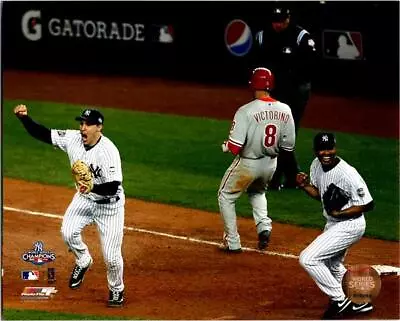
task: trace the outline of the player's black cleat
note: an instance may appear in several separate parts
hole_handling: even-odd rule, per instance
[[[279,191],[283,189],[284,185],[279,183],[278,184],[272,183],[271,185],[271,182],[268,186],[268,190],[272,190]]]
[[[265,250],[267,247],[269,242],[271,231],[266,230],[261,232],[258,235],[258,249],[261,250]]]
[[[219,250],[226,253],[231,254],[237,254],[242,253],[242,249],[241,248],[237,249],[230,249],[229,246],[225,245],[226,244],[222,244],[219,246]]]
[[[69,286],[71,289],[75,289],[79,288],[83,281],[85,273],[89,268],[92,263],[92,260],[89,265],[86,267],[84,267],[84,268],[77,265],[76,264],[71,274],[70,280],[69,282]]]
[[[351,309],[353,304],[350,300],[350,299],[346,297],[343,301],[331,301],[329,306],[327,310],[325,312],[322,319],[326,320],[337,319],[342,317],[351,313]]]
[[[111,307],[120,307],[123,305],[124,297],[124,292],[122,291],[111,291],[110,289],[109,293],[108,306]]]
[[[219,250],[226,253],[233,254],[237,254],[242,253],[242,249],[241,248],[233,249],[229,248],[229,247],[227,239],[227,235],[224,233],[223,237],[222,242],[218,247]]]
[[[352,313],[354,314],[365,313],[369,312],[373,310],[373,305],[370,303],[364,303],[360,304],[352,303],[351,312]]]

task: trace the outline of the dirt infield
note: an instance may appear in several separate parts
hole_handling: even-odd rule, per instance
[[[125,230],[123,251],[125,262],[126,305],[121,309],[110,309],[105,306],[107,294],[105,269],[95,227],[91,226],[84,233],[84,239],[89,246],[95,262],[80,289],[70,290],[67,283],[74,259],[67,250],[60,236],[61,218],[47,217],[39,213],[52,213],[62,216],[73,195],[74,190],[4,178],[4,206],[15,208],[17,211],[5,210],[3,218],[3,307],[8,308],[39,309],[44,310],[99,315],[137,316],[152,319],[319,319],[327,303],[327,299],[299,265],[295,258],[249,252],[232,256],[219,252],[216,246],[204,241],[219,242],[223,225],[218,214],[131,199],[127,200],[125,226],[143,230]],[[227,87],[219,88],[173,82],[80,76],[9,72],[4,72],[4,99],[32,99],[118,107],[152,111],[230,118],[238,104],[248,99],[248,92]],[[38,269],[44,273],[49,265],[56,268],[56,285],[58,292],[50,302],[22,302],[19,295],[25,285],[47,286],[43,278],[39,281],[21,281],[21,270],[36,269],[34,265],[23,262],[20,257],[37,240],[44,241],[45,249],[55,251],[57,260]],[[355,132],[398,138],[398,109],[392,106],[379,106],[378,110],[372,110],[372,105],[358,107],[364,111],[358,115],[350,115],[350,108],[326,105],[324,109],[328,114],[337,115],[336,119],[359,120],[365,116],[366,122]],[[346,264],[358,263],[399,265],[399,243],[363,238],[349,253]],[[297,256],[320,232],[316,230],[275,223],[269,250],[280,254],[285,253]],[[376,310],[366,317],[370,319],[399,319],[399,277],[383,277],[381,292],[375,302]],[[243,245],[255,249],[256,241],[254,222],[248,219],[238,219]],[[388,125],[380,127],[381,131],[377,134],[365,114],[371,116],[379,114]],[[331,116],[321,127],[347,131],[343,121],[335,127]],[[315,119],[307,113],[303,126],[314,127]],[[37,215],[22,212],[17,209],[35,211]],[[190,237],[201,241],[194,242],[184,238]],[[332,98],[331,103],[342,99]],[[146,97],[157,97],[151,101]]]

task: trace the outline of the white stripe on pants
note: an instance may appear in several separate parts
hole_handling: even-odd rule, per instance
[[[109,289],[112,291],[121,291],[124,289],[123,276],[123,269],[122,246],[123,237],[124,217],[124,206],[117,208],[117,213],[115,213],[116,209],[106,209],[111,205],[102,205],[96,204],[97,207],[101,207],[101,215],[96,216],[95,220],[100,237],[104,260],[107,268],[107,277]]]
[[[124,203],[121,199],[117,207],[116,204],[98,204],[84,197],[78,193],[76,193],[64,216],[61,228],[62,237],[64,241],[74,254],[76,258],[76,264],[82,267],[87,267],[92,259],[87,246],[82,240],[81,233],[84,227],[90,224],[96,224],[100,236],[100,240],[104,259],[107,269],[108,288],[113,291],[120,291],[124,290],[123,275],[122,242],[123,238],[124,214]]]
[[[359,218],[338,222],[328,222],[325,227],[324,232],[320,235],[305,249],[301,252],[299,262],[314,280],[319,288],[334,301],[339,301],[345,299],[345,294],[342,288],[341,281],[346,271],[343,263],[346,252],[349,247],[360,240],[365,231],[366,222],[363,215]]]

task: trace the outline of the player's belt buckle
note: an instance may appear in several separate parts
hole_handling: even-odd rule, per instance
[[[107,204],[114,203],[120,200],[120,197],[118,196],[114,197],[113,197],[101,200],[95,201],[97,204]]]

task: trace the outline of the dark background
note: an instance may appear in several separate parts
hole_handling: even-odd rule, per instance
[[[218,2],[170,1],[112,2],[15,2],[7,1],[2,3],[2,68],[87,73],[107,73],[137,76],[153,76],[204,82],[242,85],[247,83],[249,56],[237,57],[230,54],[224,43],[225,26],[233,19],[243,19],[250,27],[253,34],[269,22],[268,11],[278,2]],[[315,92],[383,99],[398,100],[399,75],[399,1],[364,2],[340,1],[328,1],[323,4],[317,1],[303,2],[281,2],[292,9],[292,20],[307,29],[314,37],[319,54],[313,87]],[[141,23],[146,26],[146,41],[138,42],[49,36],[46,32],[48,20],[52,17],[95,21]],[[362,34],[364,60],[346,60],[330,59],[323,56],[322,47],[322,35],[324,29],[356,31]],[[40,41],[29,41],[23,35],[21,29],[21,16],[28,10],[40,10],[43,36]],[[172,25],[174,32],[174,44],[165,44],[152,41],[155,25]]]

